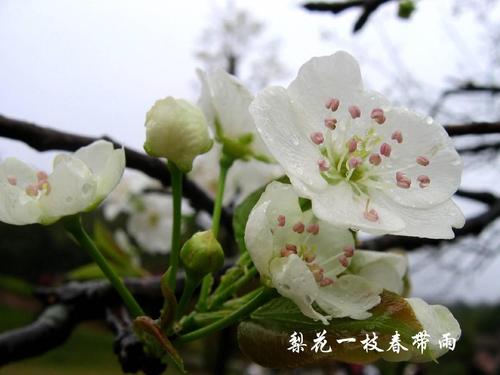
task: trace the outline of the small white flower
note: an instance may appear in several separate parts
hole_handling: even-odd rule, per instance
[[[377,234],[383,233],[434,238],[453,238],[452,227],[463,227],[464,215],[450,198],[460,184],[462,162],[445,130],[431,119],[423,117],[403,108],[394,107],[378,93],[364,89],[358,64],[347,52],[338,52],[331,56],[314,58],[302,66],[297,77],[288,88],[270,87],[257,96],[250,108],[258,130],[272,155],[282,165],[298,194],[312,200],[312,208],[316,216],[333,224]]]
[[[126,170],[124,175],[120,182],[103,203],[103,214],[106,219],[112,221],[121,213],[128,213],[134,210],[133,204],[134,196],[142,193],[146,189],[161,189],[161,183],[157,180],[150,177],[141,172],[132,170]]]
[[[112,191],[119,181],[125,168],[125,155],[123,149],[114,149],[112,143],[103,140],[99,140],[70,154],[61,154],[55,157],[53,164],[53,171],[50,175],[42,171],[37,171],[15,158],[7,158],[0,166],[0,221],[10,224],[21,225],[36,223],[51,224],[62,217],[94,209]]]
[[[379,303],[382,286],[367,278],[346,271],[355,252],[353,237],[349,230],[336,227],[329,223],[316,218],[310,209],[302,213],[299,203],[299,198],[290,185],[274,182],[268,186],[249,216],[245,233],[245,241],[251,257],[257,269],[265,281],[282,295],[295,302],[304,315],[327,324],[330,317],[350,317],[354,319],[364,319],[372,315],[367,311]],[[358,268],[363,269],[370,263],[367,257],[361,257],[358,263]],[[315,302],[327,315],[323,315],[312,306]]]
[[[199,77],[202,84],[201,96],[198,103],[219,141],[223,142],[229,140],[231,141],[232,151],[235,151],[235,143],[239,143],[240,152],[245,153],[249,151],[250,155],[243,155],[247,160],[249,156],[267,159],[270,157],[268,150],[258,134],[252,117],[249,112],[249,106],[254,98],[248,89],[235,77],[220,69],[218,69],[211,73],[207,73],[200,70],[197,71]],[[251,142],[248,146],[244,141],[241,145],[240,140],[249,137],[251,138]]]
[[[141,249],[147,252],[164,254],[170,252],[171,242],[171,236],[173,221],[173,201],[171,196],[158,193],[146,193],[148,194],[136,195],[133,197],[134,203],[129,211],[130,215],[127,222],[127,230],[137,242]],[[193,212],[191,207],[182,201],[182,214],[188,214]]]

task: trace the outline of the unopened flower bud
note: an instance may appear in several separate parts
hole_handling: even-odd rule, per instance
[[[156,102],[146,115],[146,141],[144,145],[144,149],[149,155],[157,157],[165,157],[177,165],[178,168],[185,173],[189,172],[192,168],[192,163],[195,157],[201,154],[208,152],[212,146],[213,142],[209,135],[207,122],[203,114],[199,108],[182,99],[176,99],[171,96]]]
[[[206,231],[200,232],[193,235],[183,246],[180,253],[180,257],[184,265],[186,272],[189,276],[202,279],[206,275],[214,272],[218,270],[222,267],[224,259],[224,253],[222,248],[210,229]]]

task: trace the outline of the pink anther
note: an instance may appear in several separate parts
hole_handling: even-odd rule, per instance
[[[350,114],[353,119],[359,118],[361,115],[361,111],[359,107],[355,105],[352,105],[348,107],[348,110]]]
[[[297,246],[292,244],[286,244],[285,246],[286,250],[290,251],[296,254],[297,252]]]
[[[297,223],[293,225],[293,231],[300,234],[301,233],[303,233],[305,229],[305,225],[301,222],[297,222]]]
[[[278,225],[278,226],[283,227],[285,225],[286,219],[284,215],[280,215],[277,217]]]
[[[35,184],[31,184],[26,187],[25,191],[28,196],[34,197],[38,195],[38,188]]]
[[[420,189],[421,188],[426,188],[430,183],[431,182],[429,177],[426,175],[421,175],[417,177],[417,179],[419,182]]]
[[[371,114],[371,118],[376,122],[379,124],[383,124],[384,123],[386,119],[385,118],[384,111],[380,108],[376,108],[372,110]]]
[[[382,160],[380,155],[377,153],[372,153],[369,158],[369,161],[372,165],[377,166],[381,163]]]
[[[324,122],[325,127],[330,128],[328,129],[334,130],[336,128],[337,120],[334,118],[327,118],[329,119],[325,119]]]
[[[319,283],[321,287],[323,287],[333,284],[333,280],[331,278],[325,277],[319,282]]]
[[[353,138],[351,138],[347,143],[347,147],[349,152],[352,153],[356,151],[357,147],[357,141]]]
[[[369,221],[374,222],[378,221],[379,217],[377,211],[374,209],[370,209],[372,210],[366,211],[364,213],[364,218],[368,220]]]
[[[341,255],[338,259],[340,264],[344,267],[348,267],[349,263],[347,257],[345,255]]]
[[[362,159],[358,157],[353,157],[348,160],[348,164],[350,169],[354,169],[361,165],[362,163]]]
[[[325,172],[329,170],[330,168],[330,164],[327,160],[323,159],[319,159],[317,163],[320,171]]]
[[[401,144],[403,141],[403,137],[401,131],[397,130],[392,133],[391,138],[392,140],[396,140],[397,142],[397,143]]]
[[[391,146],[389,144],[384,142],[380,147],[380,154],[386,157],[390,157],[391,153]]]
[[[323,143],[324,141],[324,137],[322,133],[320,132],[312,132],[310,136],[311,141],[317,145],[319,145]]]
[[[315,223],[313,224],[311,224],[307,225],[306,231],[311,234],[316,235],[319,233],[319,224]]]
[[[429,163],[429,159],[424,156],[418,156],[416,159],[417,164],[421,165],[422,166],[427,166]]]
[[[396,175],[396,182],[397,186],[402,188],[406,189],[410,188],[411,184],[411,180],[402,172],[397,172]]]
[[[9,184],[14,186],[17,185],[17,177],[12,175],[8,175],[7,178],[7,180]]]
[[[345,246],[343,249],[344,255],[349,258],[353,256],[354,254],[354,247],[349,245],[350,246]]]
[[[325,107],[330,110],[335,111],[339,108],[340,103],[339,99],[335,98],[331,98],[330,100],[329,98],[325,104]]]
[[[46,172],[42,171],[38,171],[37,174],[37,180],[40,181],[44,181],[48,180],[48,176]]]

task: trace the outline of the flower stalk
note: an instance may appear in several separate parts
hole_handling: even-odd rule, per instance
[[[103,273],[118,293],[122,299],[133,318],[145,315],[142,309],[125,285],[122,280],[115,272],[105,258],[101,253],[93,241],[86,232],[82,225],[80,216],[78,215],[64,217],[64,225],[66,229],[73,237],[80,246],[85,249],[99,267]]]
[[[170,290],[175,290],[176,279],[179,262],[180,246],[181,224],[182,181],[183,176],[182,172],[175,163],[169,161],[168,166],[171,176],[171,182],[173,201],[173,220],[172,231],[171,246],[170,265],[167,271],[162,277],[162,282],[165,283]]]
[[[243,319],[255,310],[273,298],[276,294],[275,290],[265,287],[260,287],[260,293],[256,295],[253,299],[248,302],[241,307],[225,317],[213,323],[199,329],[178,337],[174,342],[174,344],[179,344],[195,340],[225,328]]]

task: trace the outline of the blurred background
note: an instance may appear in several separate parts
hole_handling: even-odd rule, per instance
[[[292,0],[257,2],[248,0],[183,2],[162,0],[128,1],[1,0],[0,5],[0,115],[0,129],[6,118],[26,121],[68,132],[95,137],[106,135],[128,147],[141,151],[144,140],[144,115],[156,100],[171,95],[196,102],[200,91],[195,69],[223,68],[238,76],[254,93],[269,85],[288,85],[300,66],[311,57],[347,50],[360,62],[365,86],[382,93],[392,101],[435,118],[444,125],[464,125],[464,134],[452,138],[465,163],[460,196],[456,197],[469,222],[453,242],[389,242],[389,246],[405,249],[409,258],[413,296],[450,307],[464,330],[455,350],[434,363],[421,366],[378,363],[365,368],[338,364],[326,368],[271,372],[249,363],[238,351],[234,332],[224,332],[213,339],[218,345],[195,344],[189,366],[200,373],[295,374],[435,374],[500,374],[500,215],[500,0],[351,0],[314,3]],[[59,225],[14,227],[0,224],[0,333],[29,323],[41,312],[43,299],[33,297],[33,290],[61,285],[70,280],[87,280],[101,277],[86,256],[69,241]],[[156,275],[163,270],[168,252],[171,202],[166,190],[157,181],[131,170],[100,211],[87,217],[86,225],[124,276]],[[117,374],[122,372],[112,349],[114,335],[100,319],[79,325],[65,344],[41,356],[0,367],[0,374]],[[224,202],[229,210],[253,190],[282,173],[279,169],[256,166],[233,168]],[[0,137],[0,159],[14,155],[41,169],[49,170],[55,151],[39,152],[18,141]],[[217,179],[217,155],[215,150],[197,161],[190,178],[213,197]],[[206,215],[186,203],[183,208],[185,235],[210,224]],[[473,129],[476,124],[489,124],[498,130],[485,133]],[[382,250],[377,243],[368,238],[366,244]]]

